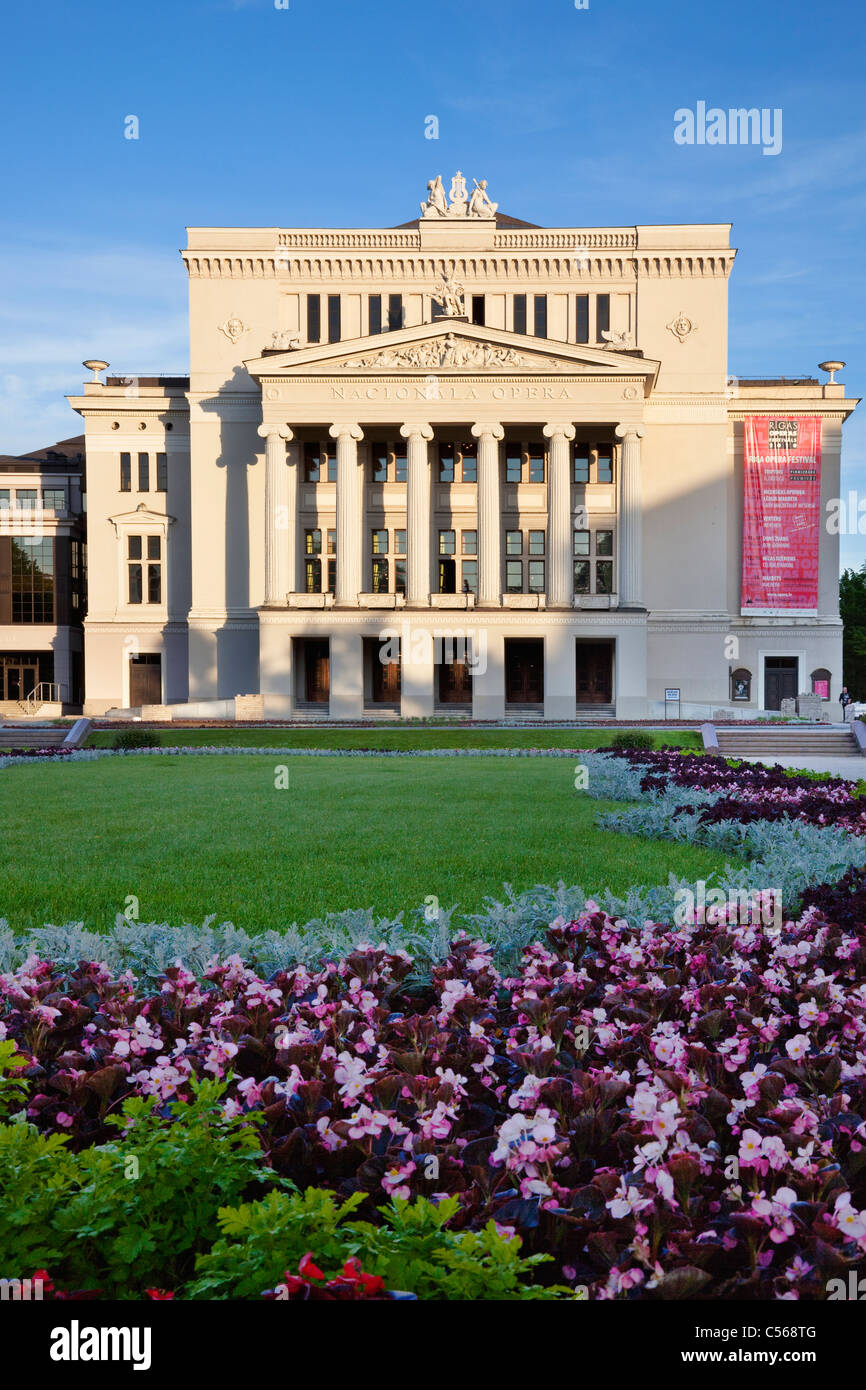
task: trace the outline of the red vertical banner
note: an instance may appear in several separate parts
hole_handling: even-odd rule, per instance
[[[744,429],[744,504],[741,605],[743,613],[770,614],[792,611],[817,613],[820,528],[821,448],[821,421],[819,417],[756,417],[746,417]]]

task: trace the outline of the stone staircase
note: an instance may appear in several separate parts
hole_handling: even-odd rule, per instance
[[[70,725],[51,727],[22,724],[16,726],[0,725],[0,748],[27,748],[56,747],[62,745],[70,730]]]
[[[835,727],[786,725],[736,728],[715,728],[720,754],[726,757],[753,757],[767,759],[774,757],[856,757],[860,755],[860,749],[852,730]]]

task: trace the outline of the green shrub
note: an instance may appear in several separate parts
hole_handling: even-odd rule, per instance
[[[226,1118],[221,1106],[224,1084],[208,1080],[194,1085],[192,1101],[170,1105],[171,1119],[155,1114],[156,1097],[129,1099],[113,1122],[128,1132],[116,1141],[73,1153],[64,1135],[43,1136],[30,1124],[13,1123],[0,1126],[0,1268],[22,1278],[38,1268],[47,1269],[59,1289],[99,1289],[106,1298],[139,1298],[150,1285],[174,1290],[192,1274],[195,1254],[207,1249],[218,1235],[217,1212],[226,1203],[242,1200],[253,1183],[267,1178],[257,1132],[246,1115],[243,1120]]]
[[[611,740],[611,747],[644,750],[652,749],[654,745],[653,735],[647,732],[639,730],[623,730],[616,733]]]
[[[459,1210],[459,1198],[451,1197],[434,1204],[420,1197],[413,1203],[400,1200],[379,1208],[383,1224],[346,1220],[366,1196],[358,1192],[339,1204],[330,1192],[312,1188],[302,1192],[273,1191],[257,1201],[221,1211],[218,1219],[224,1236],[196,1261],[196,1278],[184,1295],[194,1299],[252,1299],[281,1282],[285,1272],[295,1273],[303,1256],[309,1251],[322,1269],[339,1268],[348,1259],[357,1256],[366,1272],[383,1277],[387,1288],[413,1293],[420,1299],[470,1301],[561,1298],[574,1296],[565,1286],[544,1287],[533,1282],[537,1266],[550,1260],[548,1255],[520,1256],[521,1238],[501,1236],[492,1220],[480,1231],[451,1232],[445,1228]]]
[[[161,746],[161,740],[158,734],[151,730],[137,729],[128,729],[117,734],[112,744],[112,748],[119,751]]]

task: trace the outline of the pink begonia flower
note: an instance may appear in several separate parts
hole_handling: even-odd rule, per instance
[[[623,1219],[653,1205],[651,1198],[642,1198],[639,1191],[636,1187],[628,1186],[622,1177],[617,1195],[606,1202],[606,1206],[615,1220]]]
[[[349,1136],[354,1139],[370,1136],[377,1138],[389,1123],[388,1116],[381,1112],[374,1112],[366,1105],[362,1105],[350,1119]]]
[[[366,1091],[370,1083],[367,1073],[365,1064],[361,1059],[354,1057],[346,1050],[339,1054],[339,1064],[335,1069],[334,1076],[339,1084],[339,1092],[345,1101],[355,1100]]]
[[[833,1216],[834,1223],[841,1232],[853,1239],[858,1240],[866,1234],[866,1215],[857,1211],[852,1205],[850,1193],[844,1191],[836,1199]]]
[[[56,1123],[64,1128],[71,1127],[74,1123],[74,1117],[66,1112],[61,1111],[56,1114]]]
[[[802,1034],[799,1034],[785,1042],[785,1049],[791,1059],[797,1061],[806,1055],[810,1049],[810,1042],[808,1037]]]
[[[383,1175],[382,1186],[389,1196],[408,1200],[411,1195],[411,1189],[407,1181],[415,1171],[416,1165],[412,1160],[398,1167],[390,1169]]]

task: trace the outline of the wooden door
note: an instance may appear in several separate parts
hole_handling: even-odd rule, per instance
[[[330,673],[329,644],[327,639],[307,640],[305,647],[305,686],[306,700],[311,703],[328,703],[330,688]]]
[[[506,643],[506,702],[512,704],[539,704],[543,702],[543,642],[539,640],[529,640],[515,639]]]
[[[6,665],[6,688],[5,699],[12,701],[23,701],[30,695],[38,683],[38,667],[15,663]]]
[[[439,698],[441,703],[472,704],[472,678],[468,662],[455,662],[443,664],[439,667]]]
[[[613,649],[611,643],[588,643],[578,642],[576,649],[576,704],[612,704],[612,661]]]
[[[384,663],[376,655],[373,660],[372,679],[372,697],[374,703],[399,705],[401,697],[401,670],[400,663],[395,661]]]
[[[162,703],[161,660],[160,655],[147,655],[130,658],[130,707],[136,707],[146,704],[158,704]]]
[[[765,668],[765,708],[769,710],[780,710],[782,699],[796,698],[797,693],[797,668],[796,659],[791,659],[791,665],[770,666],[769,660]]]

